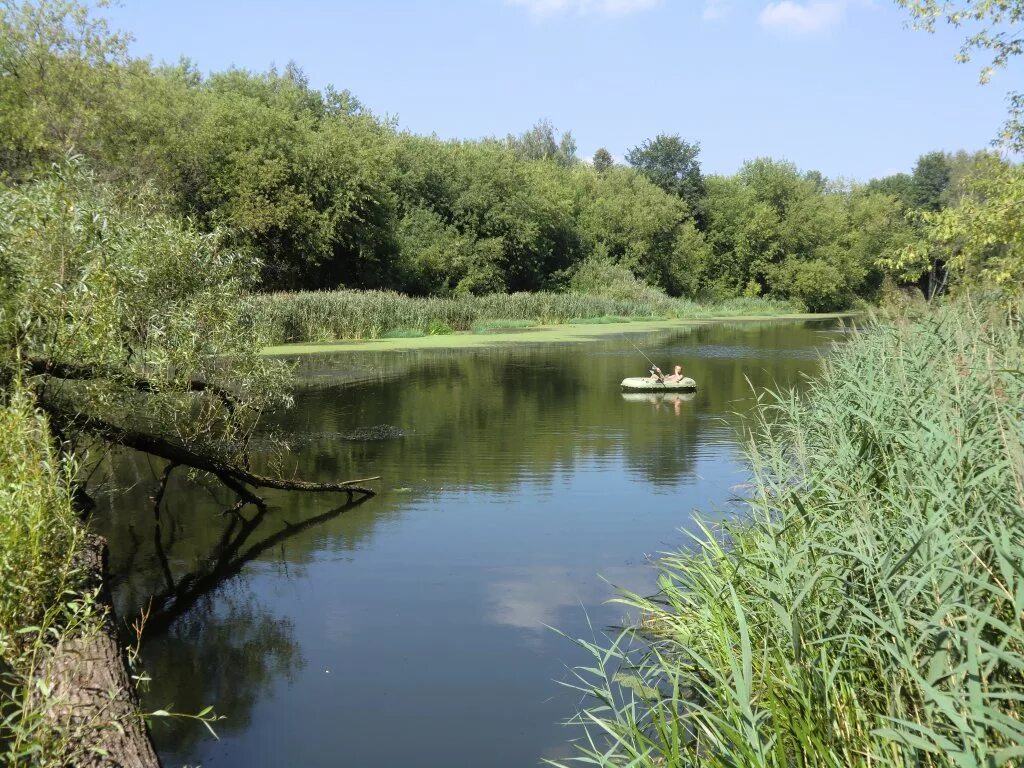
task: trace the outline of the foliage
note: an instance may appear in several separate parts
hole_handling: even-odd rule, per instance
[[[638,278],[628,269],[606,257],[592,256],[578,265],[569,283],[570,290],[578,294],[605,297],[627,302],[637,302],[656,303],[663,302],[667,298],[664,294]]]
[[[0,177],[22,178],[39,160],[44,162],[74,147],[91,149],[108,126],[115,99],[115,84],[125,72],[126,38],[111,33],[104,19],[91,13],[86,6],[72,0],[41,0],[37,2],[2,0],[0,4]]]
[[[879,265],[911,274],[923,272],[940,264],[969,283],[985,282],[1011,297],[1016,293],[1024,275],[1021,246],[1024,241],[1024,229],[1021,225],[1022,176],[1020,166],[1001,162],[997,156],[978,154],[957,168],[960,189],[945,208],[932,207],[920,216],[929,242],[905,248],[893,256],[880,258]],[[981,70],[981,83],[988,82],[996,68],[1007,66],[1011,58],[1024,52],[1024,36],[1019,25],[1024,19],[1024,2],[987,0],[897,0],[910,10],[919,28],[934,32],[937,21],[944,20],[954,26],[972,29],[961,48],[958,60],[968,62],[974,50],[990,53],[993,61]],[[1010,150],[1020,151],[1024,146],[1024,95],[1012,92],[1009,96],[1010,115],[1001,137]]]
[[[704,193],[703,178],[698,159],[700,148],[698,143],[691,144],[685,141],[677,134],[670,135],[660,134],[659,135],[630,150],[626,156],[627,163],[641,173],[666,192],[681,198],[685,201],[690,212],[696,214],[699,210],[699,202]]]
[[[42,405],[72,414],[112,417],[172,435],[184,442],[220,440],[221,450],[236,451],[263,408],[282,401],[283,369],[260,356],[261,338],[239,323],[241,296],[255,278],[255,262],[223,248],[218,235],[200,233],[152,209],[145,197],[121,197],[95,181],[75,159],[57,168],[50,178],[0,192],[0,378],[9,383],[26,370],[25,384]],[[231,408],[224,410],[224,393],[231,393]],[[64,383],[51,387],[54,374]]]
[[[913,206],[919,209],[929,211],[935,211],[942,208],[944,195],[950,183],[951,169],[946,154],[942,152],[931,152],[920,157],[915,165],[911,179],[911,201]]]
[[[550,160],[560,165],[571,166],[578,162],[576,155],[576,143],[571,133],[567,131],[558,139],[554,125],[545,119],[539,121],[529,130],[517,136],[509,135],[506,141],[510,149],[520,158],[527,161],[537,161]]]
[[[1021,223],[1024,206],[1024,168],[991,158],[965,181],[963,194],[958,205],[935,212],[925,212],[922,218],[928,241],[907,246],[885,265],[889,268],[913,273],[928,268],[936,248],[943,255],[947,268],[957,274],[965,285],[991,285],[1006,293],[1015,294],[1024,282],[1024,228]]]
[[[921,320],[877,326],[835,352],[803,398],[790,391],[763,397],[747,450],[754,477],[741,521],[703,529],[687,549],[667,555],[659,563],[659,594],[650,599],[627,593],[621,601],[642,613],[639,625],[604,643],[580,642],[595,657],[592,667],[580,670],[579,687],[594,698],[577,722],[585,731],[578,762],[606,766],[971,766],[1016,764],[1024,741],[1020,703],[1024,698],[1024,548],[1024,497],[1024,396],[1020,329],[964,301]]]
[[[0,658],[10,667],[17,667],[39,637],[42,627],[53,624],[52,612],[77,585],[72,559],[82,535],[71,506],[71,472],[63,464],[52,445],[51,433],[45,417],[34,409],[27,393],[17,385],[0,411],[0,429],[5,437],[0,447],[0,577],[5,588],[0,592]]]
[[[1024,48],[1024,34],[1018,26],[1024,19],[1024,2],[1019,0],[922,0],[896,0],[910,11],[918,28],[931,32],[935,30],[936,22],[942,20],[955,27],[969,27],[971,31],[961,48],[956,60],[963,62],[970,61],[974,50],[989,52],[992,57],[991,63],[983,67],[980,74],[982,83],[987,83],[994,73],[995,68],[1004,67],[1012,57],[1020,54]]]
[[[0,702],[0,760],[11,766],[66,765],[64,736],[51,728],[43,727],[41,718],[48,703],[46,691],[38,688],[34,678],[48,647],[68,633],[94,630],[103,617],[84,588],[83,574],[77,569],[74,557],[83,537],[71,504],[73,467],[65,464],[53,446],[51,433],[45,417],[35,409],[27,392],[16,385],[0,407],[0,489],[0,618],[0,686],[4,687]]]
[[[602,147],[596,150],[592,159],[592,164],[595,170],[599,172],[599,173],[614,165],[614,160],[610,152],[606,148]]]
[[[887,238],[865,241],[853,225],[857,194],[883,193],[871,211],[900,199],[905,209],[917,206],[913,191],[870,187],[859,191],[834,185],[814,170],[802,173],[786,162],[756,160],[734,177],[705,180],[699,165],[699,146],[670,133],[657,136],[629,152],[630,166],[616,166],[607,150],[596,152],[593,166],[577,162],[575,141],[544,119],[523,134],[479,141],[447,141],[397,132],[393,123],[369,113],[348,91],[314,90],[296,64],[261,74],[234,69],[205,76],[189,61],[163,67],[128,57],[123,41],[84,5],[66,0],[0,5],[5,35],[0,46],[0,140],[5,174],[16,180],[42,172],[73,146],[86,155],[98,178],[119,187],[150,187],[149,207],[173,217],[189,217],[192,229],[217,234],[225,248],[260,259],[256,290],[362,288],[441,296],[564,289],[578,264],[589,258],[608,259],[670,295],[719,300],[742,295],[797,296],[789,277],[813,272],[840,276],[820,299],[841,308],[857,297],[870,297],[879,283],[874,261],[891,255]],[[878,220],[893,225],[892,241],[903,242],[906,227],[899,217],[879,211]],[[850,260],[843,253],[857,239],[862,247]],[[913,188],[926,191],[916,173]]]

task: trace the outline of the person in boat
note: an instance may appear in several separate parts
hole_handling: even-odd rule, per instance
[[[651,366],[649,381],[656,381],[667,384],[677,383],[681,381],[684,377],[681,366],[676,364],[672,374],[664,375],[658,366]]]

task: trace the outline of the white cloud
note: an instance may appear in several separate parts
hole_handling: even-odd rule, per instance
[[[714,21],[726,17],[730,11],[729,0],[706,0],[704,9],[701,17],[706,21]]]
[[[509,4],[526,8],[529,13],[536,17],[547,17],[569,12],[581,15],[598,15],[611,17],[622,16],[650,9],[659,4],[661,0],[508,0]]]
[[[781,0],[777,2],[770,2],[762,10],[759,17],[761,25],[770,30],[800,34],[806,34],[826,30],[839,24],[844,17],[847,3],[843,0],[808,0],[804,2],[797,2],[793,0]]]

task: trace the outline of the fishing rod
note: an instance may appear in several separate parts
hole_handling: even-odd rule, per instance
[[[623,333],[620,333],[627,342],[632,346],[656,369],[660,370],[653,360],[649,357],[635,344]]]

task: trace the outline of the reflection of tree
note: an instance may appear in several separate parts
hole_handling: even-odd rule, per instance
[[[153,500],[153,555],[163,586],[149,598],[144,631],[143,655],[147,672],[154,682],[146,701],[156,707],[166,707],[171,701],[179,712],[198,712],[213,701],[218,712],[228,716],[220,730],[241,730],[247,726],[252,708],[277,676],[289,678],[303,664],[291,624],[261,611],[254,597],[245,590],[227,590],[224,586],[250,562],[301,533],[321,525],[362,504],[368,497],[363,496],[295,523],[273,514],[265,503],[241,499],[221,514],[215,546],[186,573],[176,575],[172,560],[176,527],[171,525],[170,534],[165,536],[163,503],[173,465],[166,466]],[[157,743],[173,744],[176,752],[186,751],[203,732],[194,722],[163,722],[155,734]]]
[[[280,527],[273,529],[273,522],[267,519],[268,507],[263,503],[254,504],[255,512],[246,517],[244,499],[223,512],[224,523],[216,545],[196,569],[176,578],[172,573],[169,560],[164,546],[160,507],[164,489],[169,472],[165,470],[160,490],[154,501],[154,550],[165,582],[164,589],[151,596],[145,630],[147,634],[163,632],[178,618],[185,614],[201,598],[240,572],[245,564],[302,532],[322,524],[363,503],[368,497],[350,498],[347,503],[297,523],[279,520]]]
[[[172,707],[179,712],[197,712],[212,703],[225,719],[215,726],[221,734],[242,731],[248,726],[254,705],[265,696],[276,678],[290,679],[304,665],[292,625],[263,611],[253,595],[246,589],[227,586],[214,597],[208,593],[196,596],[190,611],[178,619],[165,634],[148,638],[143,649],[143,659],[147,673],[153,679],[144,700],[148,708]],[[157,745],[183,755],[198,741],[206,737],[205,729],[191,721],[155,719],[153,731]]]

